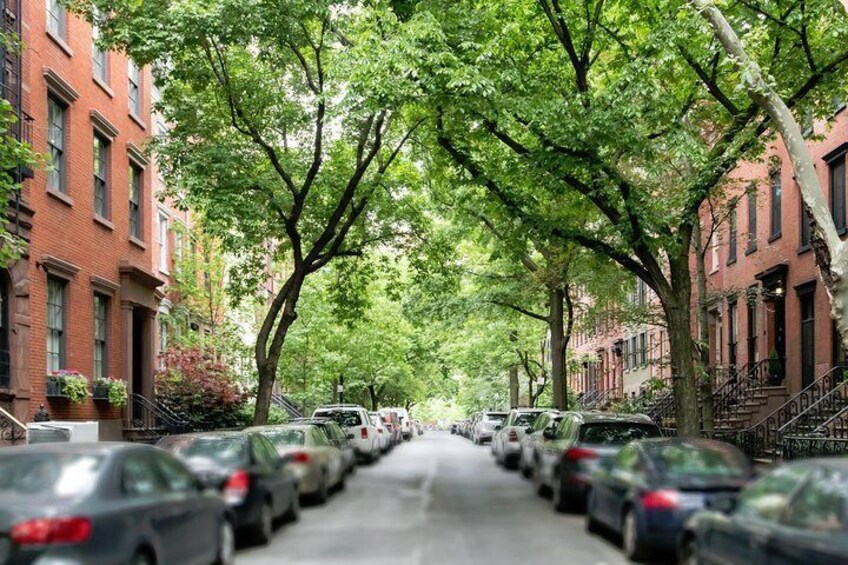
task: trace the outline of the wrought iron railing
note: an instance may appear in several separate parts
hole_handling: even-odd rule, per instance
[[[131,396],[131,403],[132,411],[130,423],[132,427],[141,429],[153,435],[187,433],[191,428],[189,420],[160,404],[155,402],[140,394],[134,393]]]
[[[26,440],[26,426],[3,408],[0,408],[0,438],[14,446],[18,441]]]
[[[783,437],[782,448],[782,457],[784,461],[814,457],[843,455],[848,455],[848,439],[840,438],[791,436]]]
[[[742,430],[718,430],[714,432],[713,437],[736,445],[752,458],[768,458],[777,459],[781,453],[778,430],[810,407],[844,380],[844,367],[836,366],[790,398],[782,405],[749,428]]]
[[[278,393],[272,393],[271,399],[272,403],[285,409],[290,418],[299,418],[303,417],[302,411],[286,396]]]
[[[666,426],[669,420],[675,419],[675,407],[673,390],[670,388],[657,393],[653,402],[645,407],[645,413],[655,422],[661,426]]]
[[[589,405],[590,407],[600,393],[598,390],[591,390],[578,399],[577,403],[580,410],[589,410]]]
[[[818,436],[825,437],[830,434],[830,428],[835,418],[843,417],[848,407],[848,381],[843,379],[839,381],[834,381],[831,390],[823,394],[797,415],[777,429],[777,441],[781,442],[783,438],[790,437]]]

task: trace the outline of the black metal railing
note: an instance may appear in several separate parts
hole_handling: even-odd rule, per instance
[[[765,359],[748,366],[732,375],[727,382],[714,393],[714,401],[713,406],[715,427],[719,429],[724,425],[732,426],[733,421],[739,419],[741,410],[747,407],[749,401],[753,400],[762,388],[769,386],[780,386],[784,381],[785,373],[784,369],[785,364],[783,359]]]
[[[777,442],[781,443],[784,437],[827,437],[836,419],[843,418],[848,407],[848,381],[843,379],[834,382],[831,390],[823,394],[797,415],[778,428],[777,432]],[[840,429],[844,426],[840,423]]]
[[[589,406],[591,406],[600,394],[599,390],[591,390],[578,399],[577,403],[580,410],[586,411],[590,409]]]
[[[177,414],[171,410],[140,394],[134,393],[130,397],[132,411],[130,421],[132,427],[143,430],[153,435],[175,434],[188,432],[191,428],[189,420]]]
[[[13,445],[20,441],[26,440],[26,426],[3,408],[0,408],[0,439]]]
[[[784,461],[814,457],[844,455],[848,454],[848,439],[840,438],[791,436],[783,437],[782,448],[782,457]]]
[[[778,430],[810,407],[844,380],[844,367],[836,366],[790,398],[783,404],[758,422],[744,430],[718,430],[714,433],[713,437],[736,445],[752,458],[769,458],[776,460],[781,454]]]
[[[299,418],[303,417],[302,411],[286,396],[278,393],[272,393],[271,399],[273,404],[281,407],[285,409],[290,418]]]
[[[673,390],[669,388],[656,393],[653,402],[645,407],[645,413],[655,422],[662,427],[674,427],[669,425],[669,422],[674,420],[675,416],[675,407]]]

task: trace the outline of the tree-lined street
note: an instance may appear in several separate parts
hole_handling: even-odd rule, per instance
[[[268,546],[242,549],[237,563],[248,565],[275,565],[283,558],[288,565],[476,565],[541,564],[556,561],[577,565],[613,565],[627,563],[613,539],[586,535],[584,515],[555,514],[547,501],[533,495],[531,483],[515,473],[493,465],[488,445],[480,447],[444,432],[430,432],[402,446],[385,461],[374,467],[363,467],[349,480],[348,491],[341,494],[328,506],[304,509],[300,522],[281,531]]]

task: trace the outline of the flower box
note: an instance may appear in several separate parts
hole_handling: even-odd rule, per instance
[[[48,398],[60,398],[67,399],[71,402],[77,404],[81,404],[85,402],[87,398],[91,396],[89,380],[78,371],[62,369],[51,373],[47,376],[45,393]]]
[[[46,384],[46,396],[50,398],[68,398],[65,392],[65,388],[64,384],[61,380],[48,377]]]
[[[115,407],[122,407],[127,404],[128,392],[126,382],[119,378],[113,377],[107,378],[95,378],[93,385],[93,397],[95,401],[101,402],[105,402]]]
[[[93,387],[93,400],[96,401],[109,402],[109,386],[101,384],[95,384]]]

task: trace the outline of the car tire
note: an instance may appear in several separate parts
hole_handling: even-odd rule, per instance
[[[329,498],[329,489],[326,472],[324,472],[314,497],[317,504],[321,505],[327,502]]]
[[[155,565],[155,559],[151,556],[149,552],[144,550],[141,550],[136,552],[133,556],[130,561],[130,565]]]
[[[639,526],[637,514],[633,508],[629,508],[625,512],[622,522],[622,548],[627,558],[635,562],[640,562],[646,558],[648,553],[644,543],[640,538],[639,531]]]
[[[342,474],[336,486],[336,490],[339,492],[345,491],[346,487],[346,475]]]
[[[228,519],[223,519],[220,526],[218,551],[214,565],[233,565],[235,562],[235,531],[232,523]]]
[[[294,523],[298,521],[300,517],[300,499],[296,491],[292,493],[290,504],[289,507],[286,511],[283,516],[283,523]]]
[[[563,491],[561,478],[557,477],[554,483],[551,497],[554,510],[559,513],[565,513],[571,511],[573,506],[570,499]]]
[[[533,476],[533,482],[535,491],[537,495],[541,497],[546,498],[550,495],[550,487],[543,482],[541,474],[538,469],[538,464],[537,469]]]
[[[253,528],[252,533],[252,537],[255,542],[260,545],[265,545],[269,543],[273,535],[274,527],[273,509],[270,501],[265,501],[260,508],[260,513],[259,522]]]
[[[697,551],[697,545],[696,541],[693,537],[689,537],[685,539],[681,547],[678,562],[682,565],[700,565],[700,560]]]
[[[530,466],[526,465],[524,465],[521,470],[521,473],[523,477],[527,479],[531,479],[533,475],[533,470]]]

